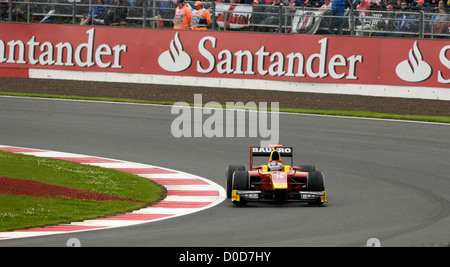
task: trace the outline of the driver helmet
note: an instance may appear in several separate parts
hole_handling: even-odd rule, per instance
[[[282,170],[282,166],[280,162],[276,161],[273,161],[269,163],[269,170],[272,171],[280,171]]]

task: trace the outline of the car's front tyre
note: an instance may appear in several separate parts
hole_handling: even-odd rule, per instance
[[[235,172],[239,170],[245,171],[245,166],[241,165],[228,165],[226,169],[226,190],[227,198],[231,198],[232,190],[233,176],[234,172]]]

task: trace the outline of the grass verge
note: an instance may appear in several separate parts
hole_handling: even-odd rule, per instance
[[[435,116],[413,115],[402,115],[362,111],[353,111],[331,110],[318,110],[294,108],[280,108],[278,112],[293,113],[311,114],[324,115],[341,116],[356,117],[399,120],[420,121],[431,122],[450,123],[450,117],[446,116]],[[131,99],[111,98],[93,97],[71,96],[62,95],[44,94],[19,93],[7,92],[0,92],[0,95],[8,96],[25,97],[51,98],[58,99],[83,100],[130,103],[151,104],[168,105],[172,105],[177,102],[163,101],[151,101]],[[195,106],[192,103],[188,105]],[[225,106],[221,107],[225,109]]]
[[[49,184],[90,191],[103,193],[120,197],[139,200],[144,202],[118,201],[98,201],[42,197],[21,196],[5,194],[0,194],[0,231],[5,231],[85,220],[118,214],[142,208],[160,200],[165,196],[165,191],[158,185],[146,179],[130,174],[110,169],[59,160],[12,153],[0,151],[0,176],[11,178],[31,180]]]

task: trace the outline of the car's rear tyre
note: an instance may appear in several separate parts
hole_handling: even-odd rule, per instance
[[[226,169],[226,188],[227,198],[231,198],[232,190],[233,176],[234,172],[238,170],[241,170],[245,171],[245,166],[241,165],[228,165]]]
[[[301,165],[298,167],[300,167],[302,172],[311,172],[316,171],[316,167],[313,165]]]

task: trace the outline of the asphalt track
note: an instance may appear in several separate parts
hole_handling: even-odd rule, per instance
[[[270,247],[285,246],[365,246],[368,239],[377,237],[383,246],[448,246],[450,242],[450,125],[304,115],[286,114],[280,116],[280,144],[294,146],[295,164],[314,164],[325,173],[329,203],[322,207],[312,207],[302,204],[251,204],[244,207],[235,207],[228,200],[208,210],[167,220],[123,228],[0,241],[0,246],[65,246],[69,238],[78,238],[83,246],[175,246],[179,247],[230,246]],[[175,169],[204,177],[225,186],[225,167],[229,164],[243,163],[248,166],[249,145],[258,145],[261,138],[238,137],[232,138],[176,138],[171,135],[171,124],[178,115],[170,114],[171,107],[144,105],[0,97],[0,144],[70,152],[155,165]]]

